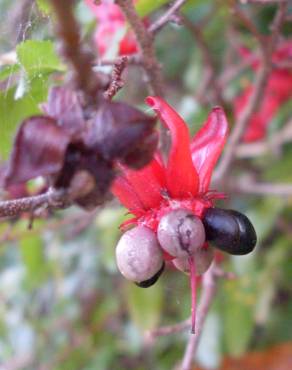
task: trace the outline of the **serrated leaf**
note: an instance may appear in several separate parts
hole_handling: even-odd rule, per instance
[[[17,57],[19,62],[26,72],[28,78],[32,78],[46,74],[54,72],[63,72],[66,70],[64,65],[61,62],[57,54],[56,54],[54,45],[51,41],[27,40],[17,46],[16,50],[17,52]]]
[[[137,287],[135,284],[128,283],[126,287],[126,293],[129,310],[132,321],[137,325],[137,327],[143,330],[150,330],[156,327],[158,323],[160,318],[163,301],[163,294],[162,285],[158,282],[154,286],[145,289]]]

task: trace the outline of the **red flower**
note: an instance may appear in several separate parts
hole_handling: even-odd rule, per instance
[[[100,5],[95,5],[93,0],[85,0],[85,1],[93,12],[98,22],[95,34],[95,42],[100,56],[102,57],[116,45],[118,45],[118,55],[129,55],[137,52],[138,48],[136,39],[134,33],[130,30],[129,30],[122,12],[118,6],[110,1],[103,0]]]
[[[285,67],[277,66],[270,74],[261,104],[257,112],[252,117],[247,128],[244,138],[244,142],[250,142],[262,139],[266,134],[267,128],[281,106],[292,97],[292,70]],[[280,46],[277,51],[273,54],[272,59],[273,63],[278,64],[282,62],[286,62],[292,58],[292,41],[287,41]],[[245,107],[254,89],[253,85],[249,85],[235,100],[235,116],[237,119]],[[242,48],[241,53],[244,58],[252,56],[249,50]],[[259,61],[256,57],[252,65],[254,71],[259,68]]]
[[[137,171],[132,170],[123,165],[118,165],[122,175],[116,178],[112,187],[112,192],[118,197],[120,201],[135,217],[121,225],[124,228],[129,225],[145,226],[157,233],[158,225],[162,217],[174,210],[183,209],[189,211],[194,215],[201,218],[205,210],[213,206],[214,200],[222,198],[224,194],[209,189],[213,169],[220,155],[225,143],[228,131],[228,124],[223,110],[218,107],[214,108],[203,126],[191,140],[188,127],[181,117],[162,99],[158,97],[148,97],[146,101],[148,105],[152,107],[170,131],[172,143],[167,163],[163,162],[161,153],[157,152],[151,163],[142,169]],[[193,305],[195,294],[195,275],[194,266],[190,266],[193,298]],[[164,252],[164,260],[175,258]],[[206,243],[203,248],[209,248]]]

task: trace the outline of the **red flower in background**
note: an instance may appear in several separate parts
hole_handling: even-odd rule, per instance
[[[163,249],[163,256],[165,260],[173,259],[179,256],[191,256],[183,252],[178,255],[171,255],[174,243],[172,239],[170,249],[164,247],[165,236],[161,227],[162,223],[174,222],[178,228],[182,225],[176,222],[192,222],[198,234],[194,234],[195,244],[201,238],[200,251],[207,253],[210,248],[206,242],[204,228],[201,219],[205,211],[214,205],[214,200],[224,197],[222,193],[209,190],[212,172],[224,146],[228,131],[228,124],[223,110],[218,107],[214,108],[203,126],[191,140],[188,127],[181,117],[162,99],[158,97],[148,97],[146,101],[155,111],[163,123],[169,128],[172,142],[167,163],[163,162],[161,154],[157,152],[155,157],[150,164],[138,171],[132,170],[123,165],[118,165],[122,175],[116,178],[112,187],[112,191],[120,201],[135,217],[121,225],[124,229],[127,225],[138,225],[137,229],[142,226],[141,248],[138,248],[137,254],[142,248],[142,244],[146,242],[148,236],[154,240],[158,234],[159,244]],[[188,266],[182,261],[178,261],[177,267],[186,271],[188,267],[191,274],[192,297],[193,329],[195,320],[195,296],[196,272],[201,269],[191,257],[186,260]],[[127,236],[127,243],[137,237],[135,229],[130,230],[131,234]],[[156,281],[163,268],[151,279],[151,284]],[[192,237],[187,225],[187,238]],[[123,265],[118,263],[123,274]],[[142,284],[138,286],[146,287],[150,286]],[[211,260],[204,269],[209,267]],[[143,263],[147,262],[145,257]],[[169,222],[168,218],[173,218]],[[135,277],[131,280],[135,281]]]
[[[292,60],[292,40],[283,43],[273,55],[272,58],[272,62],[279,65],[270,72],[270,74],[261,104],[257,112],[252,117],[247,128],[244,138],[244,142],[250,142],[262,139],[266,135],[267,127],[281,106],[292,97],[292,70],[286,67],[281,67],[279,63],[290,61]],[[237,118],[245,107],[250,97],[254,90],[254,87],[251,83],[235,100],[235,117]],[[241,52],[244,58],[252,56],[249,50],[242,48]],[[255,58],[255,60],[252,65],[253,70],[257,70],[259,66],[259,60]]]
[[[103,57],[114,45],[118,44],[118,55],[127,55],[135,53],[138,51],[138,45],[134,34],[128,27],[124,17],[118,5],[109,0],[103,0],[100,5],[96,5],[93,0],[85,0],[85,1],[93,12],[98,22],[95,34],[95,42],[100,56]]]

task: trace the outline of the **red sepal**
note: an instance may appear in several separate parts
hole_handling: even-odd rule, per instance
[[[158,97],[153,97],[149,96],[146,100],[147,104],[153,108],[161,120],[169,129],[171,134],[172,144],[169,156],[166,172],[166,178],[167,188],[171,196],[175,198],[188,197],[190,194],[194,195],[197,193],[199,186],[199,178],[196,170],[193,164],[190,149],[190,137],[188,127],[180,116],[162,99]]]
[[[142,203],[131,184],[122,176],[118,176],[114,181],[111,187],[111,191],[128,210],[136,216],[140,216],[143,214],[144,208],[143,204]]]
[[[208,190],[211,179],[213,169],[223,149],[228,132],[228,123],[224,111],[219,107],[215,107],[210,113],[206,122],[202,128],[196,134],[191,143],[191,150],[193,163],[199,175],[200,181],[199,190],[202,194]]]
[[[162,189],[165,188],[164,168],[154,159],[146,166],[140,170],[132,170],[123,165],[119,164],[119,168],[122,170],[123,176],[127,181],[123,183],[121,181],[118,188],[115,181],[112,191],[120,200],[120,202],[132,211],[134,205],[136,205],[138,199],[143,210],[147,210],[158,206],[162,198],[161,193]],[[132,188],[133,199],[131,199],[131,190]],[[127,205],[132,204],[132,208]]]

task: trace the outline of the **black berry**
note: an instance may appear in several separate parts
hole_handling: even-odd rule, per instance
[[[151,278],[147,280],[140,282],[136,282],[135,284],[140,287],[143,288],[147,288],[155,284],[161,275],[164,270],[165,266],[165,265],[164,261],[161,267],[157,273]]]
[[[233,210],[225,210],[217,208],[209,208],[205,213],[202,220],[204,224],[206,233],[206,239],[211,242],[214,246],[223,251],[233,255],[242,255],[250,253],[255,247],[257,240],[255,229],[249,219],[241,213]]]

